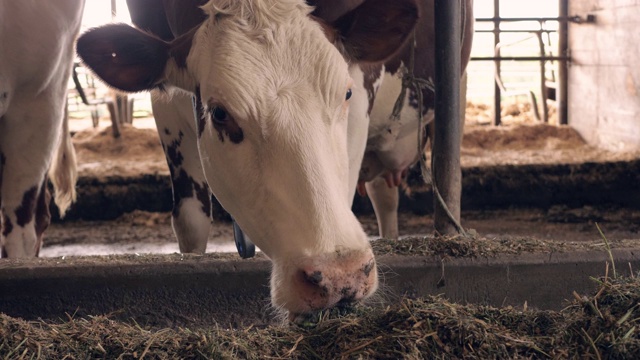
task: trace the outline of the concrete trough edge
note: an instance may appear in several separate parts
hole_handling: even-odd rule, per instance
[[[196,327],[217,324],[233,327],[242,327],[251,324],[263,325],[277,321],[278,315],[269,305],[269,274],[271,266],[268,259],[238,260],[221,260],[203,256],[176,261],[100,263],[71,263],[46,261],[41,263],[23,262],[0,266],[0,312],[26,319],[64,320],[71,316],[108,315],[117,320],[133,320],[142,325],[160,327]],[[566,306],[566,300],[574,298],[571,293],[590,294],[598,287],[593,278],[604,276],[609,255],[601,250],[559,253],[510,255],[493,258],[457,259],[443,259],[436,257],[388,255],[378,257],[382,283],[380,292],[371,303],[389,303],[401,296],[419,297],[429,295],[441,295],[450,300],[461,303],[476,303],[497,306],[510,306],[557,310]],[[618,273],[627,276],[640,268],[640,249],[616,249],[612,251]]]

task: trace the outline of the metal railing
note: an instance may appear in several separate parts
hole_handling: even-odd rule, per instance
[[[476,18],[476,22],[494,23],[493,30],[475,30],[479,33],[494,33],[494,56],[477,56],[471,57],[471,61],[493,61],[495,65],[494,106],[494,125],[501,125],[501,97],[505,89],[501,77],[501,61],[540,61],[540,86],[542,110],[542,120],[548,122],[548,111],[547,102],[548,94],[552,89],[557,103],[558,124],[567,124],[568,120],[567,92],[568,73],[567,68],[571,61],[570,50],[568,46],[568,23],[581,24],[595,22],[595,16],[589,14],[585,17],[577,16],[568,16],[568,0],[559,0],[559,17],[530,17],[504,18],[500,16],[500,0],[494,0],[494,16],[490,18]],[[527,33],[532,34],[538,38],[539,50],[539,56],[501,56],[500,49],[505,45],[501,43],[500,33]],[[542,34],[558,33],[558,42],[557,55],[547,54],[547,48],[544,43]],[[501,29],[500,24],[508,22],[536,22],[539,26],[535,29]],[[547,82],[546,76],[547,62],[554,62],[558,61],[558,75],[553,84],[554,88]],[[548,22],[555,22],[559,23],[558,30],[550,29],[545,26]],[[532,98],[532,108],[536,105],[536,99]]]

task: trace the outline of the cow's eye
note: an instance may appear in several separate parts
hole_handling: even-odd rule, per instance
[[[346,95],[346,100],[349,100],[351,98],[352,94],[352,90],[350,89],[348,89]]]
[[[213,118],[213,121],[217,123],[223,124],[227,121],[228,116],[227,112],[221,107],[220,106],[216,106],[210,111]]]

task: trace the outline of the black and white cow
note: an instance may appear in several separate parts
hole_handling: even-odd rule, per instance
[[[144,32],[125,25],[110,25],[84,33],[77,42],[78,53],[88,67],[111,86],[126,91],[152,90],[154,114],[171,171],[174,194],[173,224],[182,252],[204,252],[210,224],[209,213],[211,209],[209,189],[255,243],[274,262],[271,280],[272,304],[295,315],[365,298],[377,290],[378,282],[375,260],[365,233],[351,210],[350,149],[347,135],[350,101],[358,87],[349,73],[349,64],[378,63],[392,56],[409,37],[419,16],[415,0],[369,0],[330,23],[312,15],[313,9],[302,0],[212,0],[200,7],[198,1],[170,0],[140,1],[150,16],[146,22],[131,11],[134,21]]]
[[[68,81],[74,56],[74,42],[79,31],[84,5],[84,0],[60,0],[50,1],[0,1],[0,202],[1,228],[0,241],[3,257],[37,257],[42,241],[43,233],[50,223],[49,204],[50,196],[47,189],[47,173],[48,169],[55,189],[55,200],[62,215],[75,197],[76,167],[74,151],[70,139],[65,108]]]

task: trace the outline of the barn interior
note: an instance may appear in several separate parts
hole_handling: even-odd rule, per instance
[[[637,160],[640,156],[640,131],[635,115],[638,111],[635,72],[631,56],[614,56],[637,46],[627,38],[614,39],[627,23],[611,23],[610,18],[617,10],[603,11],[605,16],[595,23],[596,7],[581,3],[559,5],[550,0],[525,9],[505,2],[486,0],[475,2],[476,23],[472,56],[462,100],[465,118],[461,157],[463,171],[462,222],[482,234],[511,233],[521,236],[598,239],[594,222],[616,223],[607,231],[618,232],[623,239],[637,233],[639,198],[636,189]],[[171,237],[169,213],[171,206],[170,185],[164,178],[169,172],[156,132],[148,93],[115,94],[78,63],[76,68],[77,84],[71,81],[68,105],[80,173],[79,200],[64,221],[56,222],[49,231],[41,255],[48,256],[160,252],[171,253],[179,250]],[[432,233],[433,198],[428,186],[424,186],[416,170],[406,186],[401,205],[401,233],[406,236]],[[112,21],[130,22],[124,1],[88,4],[84,19],[85,29]],[[232,232],[222,212],[211,234],[211,250],[233,251]],[[101,229],[101,225],[81,221],[117,220],[110,228],[121,226],[144,231],[145,224],[154,228],[149,235],[132,235],[136,241],[99,230],[86,232],[81,229]],[[377,226],[369,200],[355,195],[354,209],[371,235],[377,235]],[[119,110],[121,137],[114,138],[110,102]],[[596,39],[607,46],[600,47],[585,38]],[[76,233],[72,241],[65,235],[68,230]],[[87,99],[83,100],[78,91],[78,84]],[[115,193],[105,197],[106,188]],[[154,236],[156,230],[166,235]]]
[[[611,265],[632,279],[640,266],[640,68],[637,64],[640,45],[634,32],[640,8],[634,1],[542,0],[528,4],[506,0],[474,0],[476,22],[473,48],[460,101],[464,122],[460,162],[462,168],[461,225],[472,233],[473,240],[447,241],[438,249],[424,243],[439,241],[434,233],[434,193],[415,168],[401,190],[398,245],[378,238],[378,225],[369,199],[355,195],[353,209],[372,241],[380,241],[377,250],[382,266],[390,268],[387,285],[390,299],[439,295],[456,303],[560,311],[576,294],[590,293],[595,287],[593,279],[609,274]],[[53,222],[47,231],[39,259],[0,261],[0,313],[29,320],[108,314],[116,320],[130,320],[153,329],[209,326],[216,322],[232,328],[263,327],[278,321],[268,309],[268,260],[262,255],[242,261],[236,252],[230,218],[221,207],[217,210],[205,256],[180,254],[171,225],[172,194],[168,168],[155,126],[148,93],[126,94],[113,92],[78,62],[70,79],[67,106],[78,163],[78,199],[62,220],[53,206]],[[87,1],[83,29],[111,22],[130,22],[125,0]],[[631,337],[640,342],[637,330]]]

